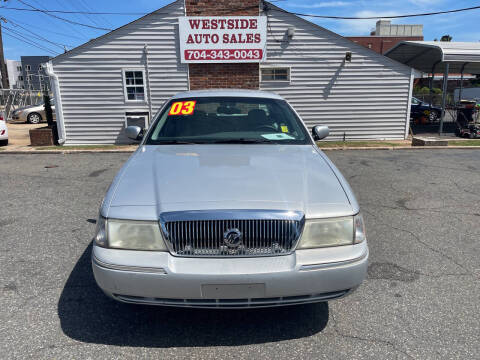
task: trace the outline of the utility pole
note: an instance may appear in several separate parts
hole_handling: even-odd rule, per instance
[[[1,84],[3,89],[8,89],[9,87],[8,74],[6,65],[4,57],[3,44],[2,33],[2,29],[1,24],[2,26],[2,21],[5,22],[5,20],[2,16],[0,19],[0,62],[1,80]]]

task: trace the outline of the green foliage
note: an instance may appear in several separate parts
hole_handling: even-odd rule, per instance
[[[451,36],[447,34],[448,35],[443,35],[440,40],[441,41],[446,42],[450,42],[452,40],[452,36]]]

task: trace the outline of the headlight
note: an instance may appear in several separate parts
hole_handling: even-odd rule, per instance
[[[138,221],[111,219],[104,220],[101,216],[98,221],[95,241],[98,246],[121,249],[138,250],[167,251],[166,247],[163,240],[158,222],[146,221]]]
[[[366,239],[362,215],[337,218],[321,219],[306,220],[304,229],[297,248],[301,249],[320,248],[346,245],[350,245],[364,241]]]

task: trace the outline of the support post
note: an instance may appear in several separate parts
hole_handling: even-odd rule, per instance
[[[429,84],[429,98],[430,104],[433,104],[433,97],[432,99],[434,77],[435,73],[435,68],[439,62],[438,61],[434,63],[431,70],[431,76]]]
[[[468,63],[464,63],[462,66],[461,71],[461,77],[459,93],[459,97],[458,101],[460,101],[462,100],[463,84],[464,76],[464,72],[465,68]]]
[[[443,126],[445,115],[446,100],[448,83],[449,67],[449,62],[445,63],[445,67],[443,81],[443,87],[442,92],[443,90],[442,97],[442,115],[440,121],[439,132],[439,136],[441,136],[443,132]]]
[[[147,127],[147,129],[152,121],[152,115],[153,117],[152,110],[152,100],[151,93],[149,65],[148,48],[146,43],[144,46],[145,65],[146,75],[147,96],[148,96],[149,116]]]

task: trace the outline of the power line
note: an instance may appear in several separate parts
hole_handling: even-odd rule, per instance
[[[76,39],[84,41],[84,38],[78,36],[73,34],[69,34],[52,31],[53,30],[49,29],[28,23],[19,20],[15,18],[14,20],[17,24],[20,23],[24,25],[44,31],[46,31],[52,34],[54,34],[65,37]],[[9,17],[8,20],[12,22],[11,17]]]
[[[451,10],[432,12],[402,15],[382,16],[354,17],[335,16],[308,14],[293,12],[288,11],[280,8],[275,8],[274,10],[299,16],[319,18],[327,19],[346,20],[357,20],[382,19],[389,19],[402,18],[415,17],[430,16],[444,14],[461,12],[473,10],[480,9],[480,6],[471,7]],[[266,11],[271,10],[266,3],[265,5],[266,9],[263,9]]]
[[[1,27],[5,30],[9,31],[9,32],[14,34],[29,42],[35,46],[40,47],[47,51],[55,51],[30,39],[20,32],[14,29],[5,26]]]
[[[401,15],[381,16],[356,17],[336,16],[322,15],[293,12],[279,8],[275,8],[274,10],[296,15],[301,16],[329,19],[348,20],[364,20],[384,18],[387,19],[401,18],[416,17],[429,16],[461,12],[480,9],[480,6],[473,6],[473,7],[433,12],[410,14]],[[0,8],[7,10],[38,12],[42,12],[48,14],[52,13],[73,14],[100,15],[145,15],[149,13],[133,12],[104,12],[82,11],[54,10],[43,10],[34,8],[20,0],[17,0],[28,6],[32,7],[32,9],[19,8],[13,7],[0,6]],[[110,30],[112,29],[99,28],[102,30]],[[270,10],[267,4],[265,10]],[[156,13],[160,15],[164,13]],[[80,25],[86,26],[86,24],[82,24]]]
[[[82,11],[59,10],[47,10],[35,9],[31,9],[12,7],[0,6],[1,9],[10,10],[22,11],[33,12],[58,13],[63,14],[74,14],[97,15],[139,15],[139,16],[143,15],[147,15],[149,13],[131,12],[104,12]]]
[[[57,55],[58,53],[53,50],[51,50],[42,46],[29,41],[21,38],[9,33],[10,32],[5,32],[4,35],[14,38],[20,41],[28,44],[32,46],[36,47],[40,49],[48,52],[52,54]],[[5,30],[10,31],[10,30],[5,29]]]
[[[81,23],[51,14],[48,10],[45,10],[39,9],[27,3],[22,0],[18,0],[18,1],[34,10],[41,12],[51,17],[67,22],[71,24],[82,26],[99,30],[110,31],[113,29],[98,27],[91,25]]]
[[[52,44],[56,46],[61,48],[62,50],[66,47],[75,47],[72,45],[64,44],[52,41],[35,33],[19,24],[16,23],[10,19],[6,19],[6,20],[16,27],[20,27],[20,28],[29,33],[33,36],[40,40],[42,40]]]

